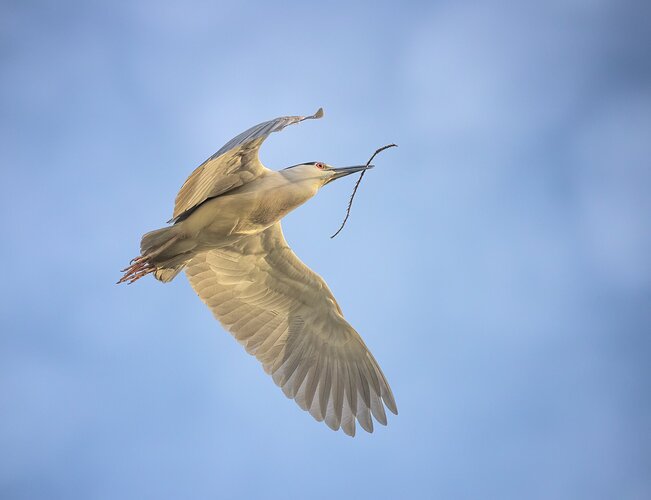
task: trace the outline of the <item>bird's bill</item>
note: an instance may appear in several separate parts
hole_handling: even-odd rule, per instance
[[[334,174],[328,182],[330,182],[336,179],[358,172],[370,169],[374,167],[374,165],[361,165],[359,166],[354,166],[338,168],[332,168],[331,170]]]

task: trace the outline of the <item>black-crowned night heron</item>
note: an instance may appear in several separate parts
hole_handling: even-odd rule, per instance
[[[307,119],[321,118],[324,110],[320,109],[313,115],[283,117],[256,125],[233,139],[196,169],[185,182],[176,198],[171,226],[144,234],[141,243],[141,256],[134,259],[119,282],[133,282],[151,273],[160,281],[169,282],[184,268],[193,288],[221,323],[262,365],[285,394],[319,421],[323,420],[332,429],[354,436],[356,419],[367,432],[373,432],[372,416],[384,426],[387,422],[384,405],[397,415],[397,407],[389,385],[379,366],[359,335],[344,318],[341,310],[325,281],[297,258],[283,237],[280,221],[285,215],[311,198],[328,182],[372,166],[335,168],[321,162],[302,163],[276,172],[262,166],[258,156],[259,147],[269,134]]]

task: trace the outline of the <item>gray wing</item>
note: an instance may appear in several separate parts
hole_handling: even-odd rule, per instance
[[[173,216],[170,222],[177,220],[183,215],[208,199],[217,196],[251,181],[260,175],[266,170],[259,160],[258,153],[260,146],[269,134],[281,130],[287,126],[308,119],[317,119],[323,117],[323,109],[319,108],[315,114],[310,116],[289,116],[277,118],[254,126],[235,137],[193,171],[183,185],[176,198]]]
[[[247,237],[226,249],[214,249],[197,255],[190,260],[186,270],[191,285],[221,323],[253,355],[262,363],[263,367],[285,394],[319,421],[323,420],[335,431],[341,427],[347,435],[355,435],[355,419],[368,433],[373,431],[372,415],[381,424],[386,425],[385,405],[396,415],[397,409],[390,387],[379,366],[359,335],[344,318],[336,300],[323,279],[304,264],[292,251],[283,237],[281,226],[277,223],[261,233]]]

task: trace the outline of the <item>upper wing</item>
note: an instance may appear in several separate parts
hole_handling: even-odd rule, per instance
[[[391,390],[379,366],[359,335],[343,317],[337,302],[323,279],[301,262],[289,247],[282,234],[281,225],[277,223],[261,233],[247,237],[226,249],[214,249],[198,254],[189,261],[186,272],[193,288],[217,318],[251,354],[255,355],[287,397],[295,399],[301,408],[308,411],[319,421],[324,420],[333,431],[341,428],[351,436],[355,434],[355,419],[370,433],[373,429],[371,414],[382,424],[387,425],[383,404],[397,415],[397,409]]]
[[[308,119],[315,119],[323,117],[323,111],[320,107],[316,114],[309,116],[290,116],[277,118],[254,126],[234,138],[197,168],[193,172],[184,183],[176,198],[173,216],[170,222],[178,220],[182,215],[191,210],[209,198],[217,196],[225,192],[249,182],[259,176],[266,169],[259,161],[258,153],[260,146],[269,134],[281,130],[287,126]]]

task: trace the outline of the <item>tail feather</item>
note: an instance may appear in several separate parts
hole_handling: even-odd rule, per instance
[[[142,257],[143,256],[151,258],[161,254],[175,242],[180,235],[179,228],[178,226],[172,226],[152,231],[147,233],[142,237],[140,247]]]

